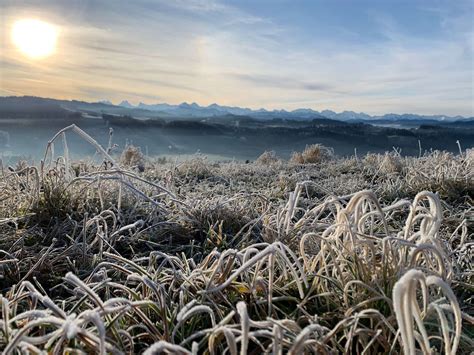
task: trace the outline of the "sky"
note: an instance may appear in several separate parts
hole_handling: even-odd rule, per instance
[[[372,114],[407,113],[474,116],[474,0],[468,0],[252,0],[46,0],[0,0],[0,96],[25,95],[94,101],[106,99],[116,103],[126,99],[132,103],[166,103],[196,102],[202,105],[217,104],[254,108],[283,109],[311,108],[317,110],[331,109],[338,112],[348,110]],[[53,24],[59,33],[55,52],[47,58],[33,59],[22,54],[10,39],[15,22],[23,19],[37,19]]]

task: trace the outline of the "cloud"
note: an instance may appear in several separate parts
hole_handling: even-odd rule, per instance
[[[162,56],[150,54],[145,52],[139,52],[132,49],[132,50],[126,47],[122,49],[118,47],[107,46],[91,44],[83,44],[82,47],[83,48],[87,50],[92,50],[98,52],[104,52],[110,54],[117,54],[136,57],[142,58],[146,57],[153,58],[162,58]]]
[[[256,74],[237,74],[225,74],[224,75],[235,78],[239,80],[251,83],[255,85],[266,87],[278,88],[283,89],[290,89],[312,91],[328,91],[333,88],[330,85],[321,83],[316,83],[300,81],[294,78],[288,77],[277,76]]]

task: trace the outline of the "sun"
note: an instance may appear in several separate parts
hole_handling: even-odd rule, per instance
[[[12,40],[14,44],[23,54],[32,59],[43,59],[53,54],[55,50],[58,34],[58,29],[50,23],[34,19],[24,19],[16,21],[13,25],[12,34]]]

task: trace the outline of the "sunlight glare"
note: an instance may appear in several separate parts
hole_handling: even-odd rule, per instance
[[[49,56],[54,53],[58,35],[58,31],[56,27],[49,23],[34,19],[22,19],[14,23],[12,31],[12,40],[16,47],[25,55],[32,59],[41,59]]]

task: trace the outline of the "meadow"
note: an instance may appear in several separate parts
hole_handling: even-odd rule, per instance
[[[103,147],[75,125],[62,130],[46,146],[43,160],[36,166],[21,161],[15,166],[0,166],[0,348],[5,354],[48,353],[245,354],[337,354],[423,353],[468,354],[474,349],[474,207],[474,149],[460,149],[458,154],[439,151],[422,152],[414,157],[401,156],[399,151],[340,158],[330,148],[313,144],[285,161],[269,150],[252,162],[214,162],[199,154],[184,162],[146,156],[133,145],[118,152],[111,133],[108,145]],[[70,159],[68,136],[76,134],[97,150],[95,157],[79,161]]]

